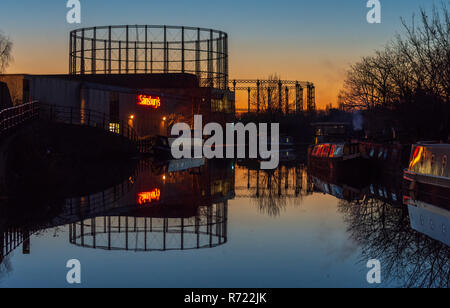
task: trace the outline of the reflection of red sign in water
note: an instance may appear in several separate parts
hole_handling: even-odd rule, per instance
[[[138,203],[141,205],[148,204],[152,202],[153,201],[159,201],[161,193],[159,189],[154,189],[153,191],[147,192],[142,192],[138,194]]]
[[[152,107],[156,109],[160,107],[161,105],[161,101],[160,97],[156,96],[139,95],[138,98],[138,105]]]

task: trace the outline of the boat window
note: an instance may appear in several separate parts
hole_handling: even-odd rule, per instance
[[[319,154],[320,149],[320,145],[319,145],[315,147],[313,151],[313,155],[316,156]]]
[[[328,156],[329,146],[330,145],[327,145],[323,146],[323,147],[321,155],[323,157]]]
[[[335,150],[334,155],[335,157],[340,156],[343,154],[343,146],[337,146]]]
[[[329,155],[330,157],[334,157],[335,150],[336,146],[334,145],[332,145],[330,150]]]
[[[399,199],[397,199],[397,195],[394,193],[392,193],[392,198],[395,202]]]
[[[323,150],[324,145],[320,145],[317,153],[317,156],[320,156]]]
[[[442,159],[442,169],[441,176],[446,176],[447,159],[447,155],[444,155]]]
[[[378,152],[378,157],[380,160],[383,155],[384,149],[381,149],[379,153]]]
[[[321,145],[319,148],[317,155],[320,156],[323,150],[324,146],[325,145]]]
[[[317,150],[317,151],[316,155],[319,156],[320,156],[323,148],[323,145],[320,145]]]

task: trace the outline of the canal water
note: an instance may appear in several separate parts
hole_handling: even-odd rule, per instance
[[[387,187],[380,183],[370,183],[356,187],[332,183],[309,174],[305,162],[285,161],[280,168],[271,172],[259,170],[256,162],[224,161],[206,161],[199,159],[156,164],[150,161],[140,161],[111,185],[111,179],[105,179],[105,185],[86,185],[62,197],[58,194],[36,198],[26,192],[14,200],[2,203],[2,252],[0,268],[0,287],[73,287],[66,282],[67,260],[76,259],[81,263],[81,287],[236,287],[260,287],[265,288],[288,287],[449,287],[448,239],[418,226],[410,215],[418,215],[423,225],[428,213],[418,213],[402,205],[403,194],[397,188]],[[379,260],[381,268],[381,284],[369,284],[367,262],[374,259]],[[442,225],[449,222],[445,212],[440,215]],[[435,229],[443,227],[436,222]]]

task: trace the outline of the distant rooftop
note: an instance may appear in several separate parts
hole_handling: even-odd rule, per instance
[[[39,77],[50,78],[56,78],[69,80],[82,81],[113,86],[140,89],[151,88],[155,89],[172,88],[199,88],[199,83],[198,79],[194,74],[178,73],[170,73],[168,74],[97,74],[75,75],[64,74],[48,75],[19,74],[5,75],[0,75],[1,76],[12,76]]]

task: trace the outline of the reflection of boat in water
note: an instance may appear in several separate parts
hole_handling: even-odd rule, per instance
[[[362,199],[362,191],[358,189],[345,185],[340,185],[327,182],[313,176],[312,179],[315,188],[324,193],[335,197],[342,200],[353,201]]]
[[[370,182],[366,182],[362,181],[358,182],[350,181],[352,182],[338,181],[332,177],[324,177],[311,171],[310,175],[312,178],[315,188],[323,193],[331,195],[339,199],[349,201],[347,202],[360,201],[364,199],[371,198],[388,203],[393,206],[400,207],[403,205],[402,200],[403,193],[402,180],[401,178],[384,177]]]
[[[448,288],[450,284],[450,278],[449,274],[450,266],[448,259],[450,255],[450,246],[443,243],[442,233],[448,233],[448,217],[446,224],[444,217],[437,218],[426,209],[419,206],[410,208],[411,221],[406,207],[393,207],[388,203],[369,197],[361,201],[351,202],[340,202],[339,211],[345,215],[345,219],[351,239],[360,245],[364,256],[369,256],[380,261],[383,266],[383,282],[395,281],[395,285],[410,288],[431,287]],[[436,234],[439,230],[440,234]]]
[[[406,203],[408,206],[411,228],[431,238],[450,246],[450,212],[446,209],[422,202],[417,200],[407,199]]]
[[[450,144],[422,144],[420,143],[412,146],[409,168],[404,171],[404,179],[408,182],[409,198],[416,200],[420,200],[427,203],[443,207],[449,209],[450,203],[450,167],[448,164],[448,157],[450,154]]]

